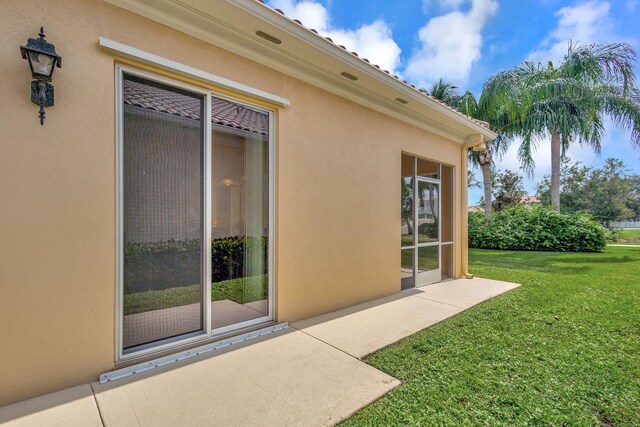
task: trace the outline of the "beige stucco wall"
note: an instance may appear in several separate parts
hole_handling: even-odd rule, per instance
[[[460,146],[445,140],[140,17],[97,0],[5,0],[0,3],[0,64],[3,72],[0,81],[0,261],[0,405],[96,379],[100,373],[112,369],[114,360],[115,260],[114,57],[98,49],[98,36],[103,36],[212,73],[288,98],[292,106],[279,112],[277,143],[277,320],[293,321],[399,291],[400,255],[400,158],[401,150],[459,166]],[[30,77],[26,61],[20,59],[19,46],[36,35],[41,24],[63,58],[63,67],[55,74],[56,107],[48,109],[44,127],[39,126],[36,107],[29,100]],[[456,176],[456,206],[460,206],[459,176]],[[456,237],[460,236],[460,215],[456,213]],[[456,260],[456,275],[460,275],[460,263]],[[456,257],[459,261],[460,245],[457,241]]]

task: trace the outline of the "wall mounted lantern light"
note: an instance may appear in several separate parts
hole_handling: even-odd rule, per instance
[[[54,71],[56,67],[61,68],[61,57],[56,53],[54,45],[46,41],[43,27],[40,27],[39,39],[29,38],[26,45],[20,47],[22,58],[27,59],[30,67],[33,79],[31,83],[31,101],[35,104],[40,106],[39,115],[41,125],[44,125],[45,113],[45,107],[49,107],[54,105],[54,88],[51,82]]]

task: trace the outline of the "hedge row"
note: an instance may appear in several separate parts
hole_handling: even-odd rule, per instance
[[[490,221],[485,221],[482,211],[469,213],[469,247],[485,249],[572,252],[598,252],[604,249],[607,242],[608,230],[592,219],[589,215],[581,213],[573,214],[562,214],[548,208],[540,206],[525,206],[521,205],[511,208],[507,208],[495,213]]]
[[[124,285],[125,293],[143,292],[153,290],[161,290],[181,286],[191,285],[200,283],[201,253],[200,240],[187,240],[185,241],[170,241],[153,243],[145,242],[129,242],[124,245]],[[228,238],[216,239],[211,241],[212,255],[212,283],[243,277],[245,273],[245,253],[252,250],[260,251],[264,254],[263,271],[252,271],[250,275],[261,275],[267,273],[268,258],[267,243],[267,237],[234,236]]]

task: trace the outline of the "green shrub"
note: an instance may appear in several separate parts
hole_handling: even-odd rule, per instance
[[[201,264],[201,244],[199,240],[172,241],[162,242],[129,242],[124,244],[124,290],[125,294],[140,292],[166,289],[196,284],[201,282],[200,276]]]
[[[615,242],[620,240],[621,239],[621,235],[620,231],[608,228],[606,229],[607,233],[606,237],[607,241],[611,242]]]
[[[436,218],[431,222],[427,222],[419,225],[418,228],[418,232],[420,235],[433,236],[438,236],[438,219]]]
[[[595,221],[588,215],[583,213],[567,214],[562,214],[541,206],[519,206],[507,208],[495,213],[490,221],[486,223],[482,212],[475,212],[469,213],[469,247],[484,249],[546,251],[565,252],[595,252],[602,251],[606,245],[609,233],[607,229]]]
[[[267,237],[234,236],[226,238],[216,239],[212,240],[212,281],[215,282],[232,279],[244,276],[244,267],[245,251],[263,251],[263,257],[264,272],[251,272],[251,275],[266,274],[268,262]]]
[[[201,259],[201,247],[200,240],[195,240],[156,242],[129,242],[124,244],[124,287],[125,293],[132,293],[161,290],[191,285],[200,283]],[[267,243],[267,237],[234,236],[226,238],[216,239],[211,241],[212,259],[212,282],[219,282],[243,277],[247,273],[253,276],[267,273],[268,258]],[[245,272],[244,263],[245,253],[252,250],[261,251],[264,255],[264,271]]]

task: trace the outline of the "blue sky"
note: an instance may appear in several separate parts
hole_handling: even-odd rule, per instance
[[[462,90],[470,90],[479,96],[484,81],[496,72],[514,67],[525,60],[560,62],[569,41],[608,43],[623,41],[631,44],[640,52],[640,0],[578,1],[556,0],[330,0],[268,0],[268,5],[284,10],[288,16],[299,19],[308,27],[314,28],[384,68],[392,71],[418,86],[427,88],[440,77],[453,82]],[[628,134],[609,124],[603,143],[603,149],[600,156],[576,144],[569,151],[570,159],[598,167],[609,157],[622,158],[633,172],[640,173],[640,150],[631,150]],[[537,181],[550,173],[549,142],[542,141],[535,154],[536,170],[533,177],[525,177],[526,190],[533,195]],[[499,169],[520,170],[516,155],[517,140],[497,165]],[[470,189],[470,203],[476,203],[482,193],[480,189]],[[640,63],[636,75],[640,75]]]

